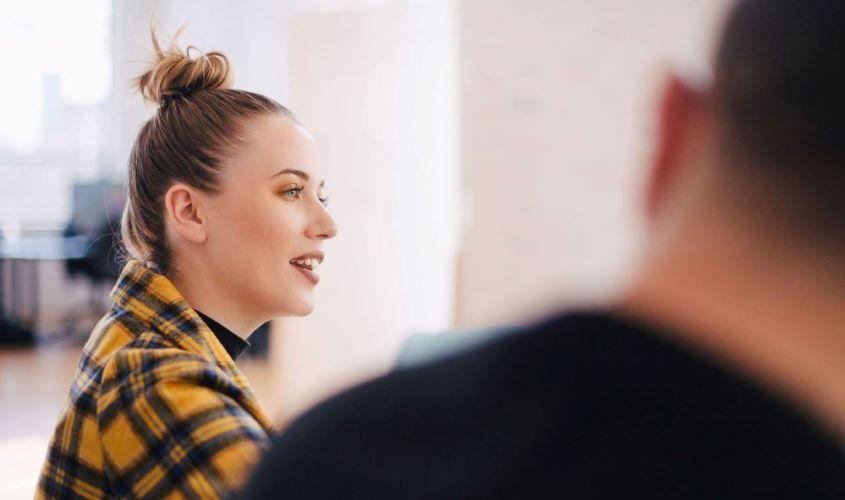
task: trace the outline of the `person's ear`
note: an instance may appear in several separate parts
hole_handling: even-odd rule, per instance
[[[193,188],[182,183],[176,183],[168,189],[164,198],[165,208],[169,225],[183,238],[194,243],[202,243],[206,240],[207,234],[206,222],[201,209],[199,193]]]
[[[684,174],[683,169],[693,165],[686,156],[691,150],[689,142],[692,135],[701,98],[700,93],[675,74],[669,76],[663,86],[658,109],[658,134],[646,190],[646,213],[650,221],[657,219],[660,215],[667,199],[680,178]]]

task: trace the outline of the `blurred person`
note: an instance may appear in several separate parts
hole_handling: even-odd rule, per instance
[[[194,58],[174,45],[164,51],[153,35],[156,60],[136,82],[143,97],[159,106],[154,116],[142,126],[129,159],[127,200],[122,220],[122,240],[130,258],[112,291],[113,305],[88,339],[48,451],[38,486],[38,498],[163,497],[210,498],[224,496],[241,483],[267,443],[273,425],[233,360],[248,346],[247,337],[263,323],[277,316],[300,316],[310,314],[325,241],[336,234],[335,223],[326,208],[327,200],[311,137],[283,106],[262,95],[230,88],[229,62],[223,53],[210,52]]]
[[[718,44],[713,81],[697,87],[676,76],[669,78],[659,104],[659,133],[646,197],[651,236],[641,267],[625,293],[601,310],[566,312],[474,350],[372,381],[321,404],[289,427],[276,441],[242,495],[251,499],[278,498],[845,498],[845,218],[845,58],[845,2],[826,0],[744,0],[734,5]]]

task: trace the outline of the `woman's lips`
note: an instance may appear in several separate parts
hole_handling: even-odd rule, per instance
[[[315,285],[319,283],[320,279],[320,276],[309,268],[298,265],[295,262],[290,264],[299,271],[308,279]]]
[[[322,251],[314,251],[291,260],[290,264],[296,268],[301,272],[315,285],[319,283],[320,278],[318,272],[320,266],[324,259],[324,255]]]

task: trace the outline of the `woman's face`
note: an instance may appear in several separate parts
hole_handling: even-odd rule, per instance
[[[313,309],[313,294],[319,280],[319,264],[323,261],[324,241],[335,236],[338,229],[326,206],[327,200],[323,176],[313,161],[313,141],[308,132],[288,118],[281,115],[272,115],[254,119],[247,126],[243,136],[244,142],[235,154],[223,162],[220,191],[206,198],[207,237],[205,254],[211,269],[243,312],[267,317],[308,315]]]

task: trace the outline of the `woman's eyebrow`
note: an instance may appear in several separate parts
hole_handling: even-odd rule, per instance
[[[301,170],[293,169],[283,169],[271,175],[270,179],[283,174],[292,174],[297,176],[301,178],[306,181],[310,180],[309,179],[309,175]]]

